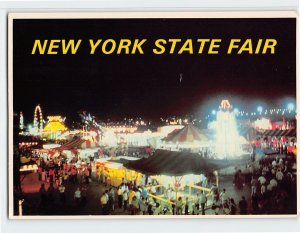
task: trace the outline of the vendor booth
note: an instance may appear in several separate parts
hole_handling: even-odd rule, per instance
[[[236,165],[238,160],[227,160],[205,159],[197,154],[184,151],[180,152],[165,150],[156,150],[154,154],[147,159],[143,159],[135,161],[130,161],[123,165],[128,169],[133,170],[145,175],[151,179],[155,179],[157,183],[156,187],[162,187],[165,191],[154,194],[148,194],[153,198],[166,203],[174,203],[179,195],[189,197],[200,191],[204,191],[209,196],[212,190],[208,186],[208,181],[207,174],[212,174],[214,178],[212,183],[218,188],[219,182],[217,170],[230,166]],[[167,196],[166,191],[168,189],[175,190],[176,199],[172,200]],[[147,185],[150,182],[146,182]]]
[[[139,159],[125,156],[120,156],[122,157],[117,160],[111,160],[111,158],[103,158],[95,160],[96,173],[99,181],[103,183],[104,183],[117,187],[123,182],[135,182],[138,186],[141,182],[141,178],[142,174],[136,171],[129,169],[128,169],[123,165],[129,161],[134,161]]]

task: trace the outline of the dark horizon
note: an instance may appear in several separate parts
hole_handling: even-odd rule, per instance
[[[162,116],[181,115],[194,113],[201,115],[216,104],[222,96],[231,100],[237,105],[250,109],[256,102],[265,105],[283,107],[281,101],[288,98],[296,99],[296,19],[283,19],[122,19],[117,19],[29,20],[14,20],[14,112],[24,112],[25,120],[33,117],[34,106],[40,104],[45,114],[50,115],[58,114],[73,118],[78,111],[85,110],[103,118],[143,117],[147,119],[157,119]],[[256,41],[260,38],[275,38],[278,42],[275,54],[255,55],[228,55],[221,49],[218,55],[197,54],[191,55],[154,55],[149,53],[151,48],[150,43],[159,38],[193,38],[221,38],[227,43],[230,38],[252,39]],[[101,54],[90,55],[86,50],[79,50],[78,55],[58,55],[54,56],[30,55],[34,39],[62,39],[114,38],[116,40],[123,38],[147,38],[149,42],[144,55],[111,55],[101,56]]]

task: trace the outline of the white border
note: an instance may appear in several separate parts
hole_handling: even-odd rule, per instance
[[[106,18],[114,18],[118,19],[127,18],[277,18],[297,18],[298,14],[294,11],[259,11],[255,12],[251,11],[237,11],[239,12],[231,11],[227,12],[217,11],[213,12],[181,11],[166,12],[168,11],[157,12],[153,12],[145,11],[136,12],[132,11],[133,12],[58,12],[54,13],[44,12],[38,12],[32,13],[28,12],[24,13],[9,13],[9,27],[12,27],[11,20],[14,19],[84,19],[84,18],[88,19],[93,18],[97,19]]]
[[[238,230],[243,231],[256,230],[254,229],[261,230],[290,230],[294,231],[298,229],[300,230],[300,225],[299,221],[290,219],[283,222],[286,224],[277,225],[276,222],[282,222],[284,221],[279,219],[277,220],[263,219],[254,221],[257,224],[249,224],[250,219],[241,225],[237,223],[237,220],[235,221],[227,219],[217,219],[217,226],[216,221],[208,220],[206,222],[202,221],[200,222],[201,226],[198,223],[198,228],[196,223],[197,222],[192,221],[176,219],[176,221],[167,221],[161,222],[154,219],[147,223],[147,221],[142,221],[151,228],[142,229],[148,232],[155,230],[156,232],[162,232],[160,230],[177,232],[178,231],[190,231],[190,229],[196,230],[204,230],[209,231],[213,230],[234,231]],[[6,7],[0,11],[1,18],[1,22],[0,26],[5,29],[5,21],[4,17],[6,17],[7,7],[16,8],[13,6],[18,6],[17,9],[25,9],[31,6],[31,9],[36,8],[43,6],[48,6],[47,12],[51,11],[51,8],[57,8],[57,4],[56,0],[50,3],[46,1],[37,2],[33,1],[29,2],[29,6],[16,1],[11,1],[13,2],[6,3]],[[132,232],[132,226],[136,224],[142,226],[136,222],[132,221],[124,221],[118,220],[119,224],[115,225],[114,223],[105,221],[104,220],[100,223],[103,224],[101,228],[106,231],[110,231],[115,229],[119,229],[123,232]],[[294,1],[267,1],[268,3],[266,5],[265,1],[258,1],[260,2],[259,6],[262,8],[264,7],[269,9],[271,4],[275,9],[295,9],[294,14],[298,15],[296,8],[299,4]],[[76,225],[79,232],[91,230],[97,230],[91,227],[100,227],[100,225],[95,224],[95,222],[80,221],[76,223],[68,221],[60,221],[59,224],[61,228],[65,231],[70,228],[69,224]],[[5,224],[5,231],[15,229],[12,231],[16,232],[21,230],[20,226],[26,226],[24,221],[17,223],[11,224],[15,221],[7,221],[5,214],[7,213],[3,207],[6,206],[5,199],[2,195],[2,220]],[[73,3],[69,6],[67,6],[71,3],[65,3],[68,1],[64,1],[60,6],[64,5],[62,10],[66,11],[68,9],[63,9],[70,7],[73,9],[77,8],[86,9],[93,5],[89,0],[86,5],[84,1],[77,1],[74,5]],[[5,62],[6,56],[4,55],[5,51],[5,30],[2,30],[3,34],[0,41],[0,48],[2,48],[0,60],[1,58],[1,65],[2,71],[6,70],[5,67]],[[0,72],[0,85],[4,98],[0,98],[0,103],[2,107],[6,109],[6,103],[4,94],[6,93],[5,76],[4,74]],[[40,225],[36,221],[35,225],[39,225],[39,229],[34,228],[22,228],[23,232],[40,232],[41,230],[45,232],[51,232],[41,224],[47,224],[50,228],[51,227],[50,223],[39,221]],[[1,168],[3,168],[2,174],[1,181],[5,180],[5,165]],[[1,112],[1,119],[5,121],[5,111]],[[0,143],[1,148],[6,148],[5,140]],[[112,4],[107,4],[107,6],[102,9],[113,8]],[[299,25],[297,25],[297,38],[299,35]],[[299,66],[297,66],[297,79],[299,76]],[[5,127],[5,123],[0,121],[0,126],[4,125],[3,130]],[[123,4],[123,8],[126,5],[126,7],[131,7],[132,5]],[[298,39],[297,40],[297,51],[298,53],[299,44]],[[231,3],[227,6],[232,6],[233,1],[228,1]],[[1,132],[1,139],[6,139],[5,138]],[[186,226],[188,222],[190,226],[195,227],[193,228]],[[297,100],[297,109],[299,109],[299,104]],[[89,223],[83,227],[82,223]],[[1,186],[6,189],[5,183]],[[157,227],[157,230],[154,229],[153,226]],[[110,230],[109,225],[113,228]],[[144,3],[147,1],[142,1],[140,2]],[[297,97],[298,95],[298,87],[297,89]],[[61,12],[61,9],[56,10]],[[189,0],[188,3],[192,3]],[[170,7],[168,10],[172,10]],[[298,86],[298,80],[297,82],[297,88]],[[161,225],[164,228],[160,228]],[[173,225],[174,229],[171,229]],[[138,221],[141,223],[142,220]],[[56,7],[51,7],[55,5]],[[252,7],[254,6],[250,4]],[[209,224],[212,223],[213,225]],[[99,1],[98,4],[99,7]]]

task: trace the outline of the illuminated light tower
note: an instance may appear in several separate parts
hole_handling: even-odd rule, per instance
[[[41,134],[43,130],[43,119],[42,110],[39,104],[35,107],[34,114],[33,126],[35,134]]]
[[[24,129],[24,119],[23,114],[24,113],[20,112],[20,120],[19,124],[20,132],[22,133]]]
[[[219,108],[220,109],[217,113],[216,122],[216,152],[219,158],[225,158],[232,157],[240,155],[240,147],[239,138],[235,116],[236,115],[234,111],[232,111],[232,107],[229,101],[227,100],[222,100],[220,105]]]

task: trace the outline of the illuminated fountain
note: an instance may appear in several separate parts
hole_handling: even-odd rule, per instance
[[[222,100],[219,109],[220,109],[216,114],[216,126],[215,124],[216,132],[216,153],[219,158],[230,158],[238,156],[242,153],[240,141],[240,137],[238,133],[234,110],[233,112],[232,107],[228,100]]]

